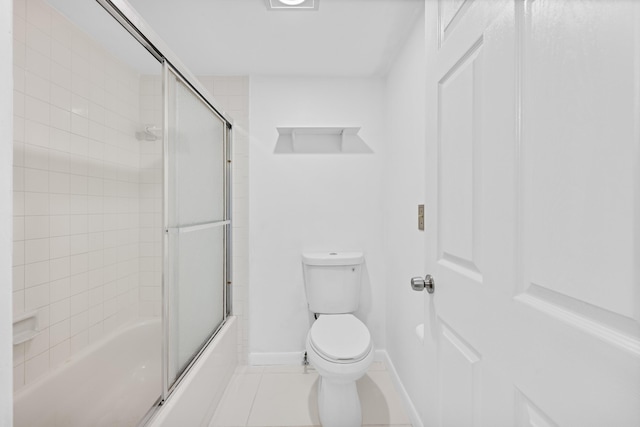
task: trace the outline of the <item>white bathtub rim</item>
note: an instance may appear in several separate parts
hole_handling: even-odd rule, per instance
[[[235,331],[236,325],[236,316],[228,316],[225,320],[222,326],[197,359],[186,374],[175,387],[166,400],[161,406],[156,405],[153,409],[153,413],[146,419],[144,425],[154,427],[169,425],[167,421],[173,417],[172,412],[177,412],[177,407],[182,404],[182,399],[185,394],[189,392],[189,388],[193,382],[199,380],[199,373],[213,358],[214,353],[218,351],[217,344],[230,333],[230,329]],[[212,417],[221,397],[221,393],[217,398],[217,402],[212,402],[213,406],[205,409],[204,419]],[[233,341],[233,347],[232,352],[234,361],[234,365],[237,365],[237,359],[236,344],[237,336],[230,337]],[[223,391],[230,379],[232,372],[228,372],[222,388]]]

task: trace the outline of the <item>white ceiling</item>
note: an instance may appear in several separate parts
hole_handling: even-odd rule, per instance
[[[384,75],[395,58],[398,48],[405,40],[415,19],[423,12],[424,0],[320,0],[319,11],[268,11],[263,0],[128,0],[132,5],[194,74],[236,75],[325,76],[361,76]]]

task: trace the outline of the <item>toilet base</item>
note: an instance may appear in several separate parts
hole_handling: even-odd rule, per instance
[[[362,415],[360,402],[355,381],[342,381],[320,376],[318,383],[318,408],[321,423],[323,427],[360,427],[362,422]]]

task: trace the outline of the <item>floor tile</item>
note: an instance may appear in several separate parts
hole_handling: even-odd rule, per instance
[[[242,366],[238,367],[221,401],[210,427],[321,427],[317,410],[317,387],[318,375],[312,366],[292,365],[288,366],[270,366],[260,367]],[[358,381],[358,389],[363,412],[363,427],[412,427],[384,362],[375,362],[365,376]]]
[[[368,425],[383,425],[387,426],[395,424],[410,424],[404,406],[397,393],[391,378],[387,371],[370,371],[357,382],[358,392],[360,397],[363,415],[363,424]]]
[[[262,377],[260,373],[247,373],[243,374],[234,374],[227,387],[212,421],[209,427],[242,427],[246,426]]]
[[[303,374],[287,373],[264,373],[248,420],[247,426],[302,426],[319,425],[320,423],[317,411],[317,391],[316,393],[318,375],[314,373]]]
[[[368,372],[375,371],[382,371],[386,370],[386,366],[384,362],[380,361],[382,362],[373,362],[372,364],[368,370]]]

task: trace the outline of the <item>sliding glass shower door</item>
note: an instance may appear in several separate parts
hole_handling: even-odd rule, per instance
[[[228,130],[226,122],[187,84],[167,65],[165,69],[165,86],[169,94],[165,112],[167,116],[166,167],[166,246],[168,263],[165,267],[165,293],[169,294],[165,308],[165,318],[167,335],[165,354],[167,361],[167,382],[165,390],[169,390],[223,322],[226,314],[226,258],[225,247],[229,225],[226,184]]]

